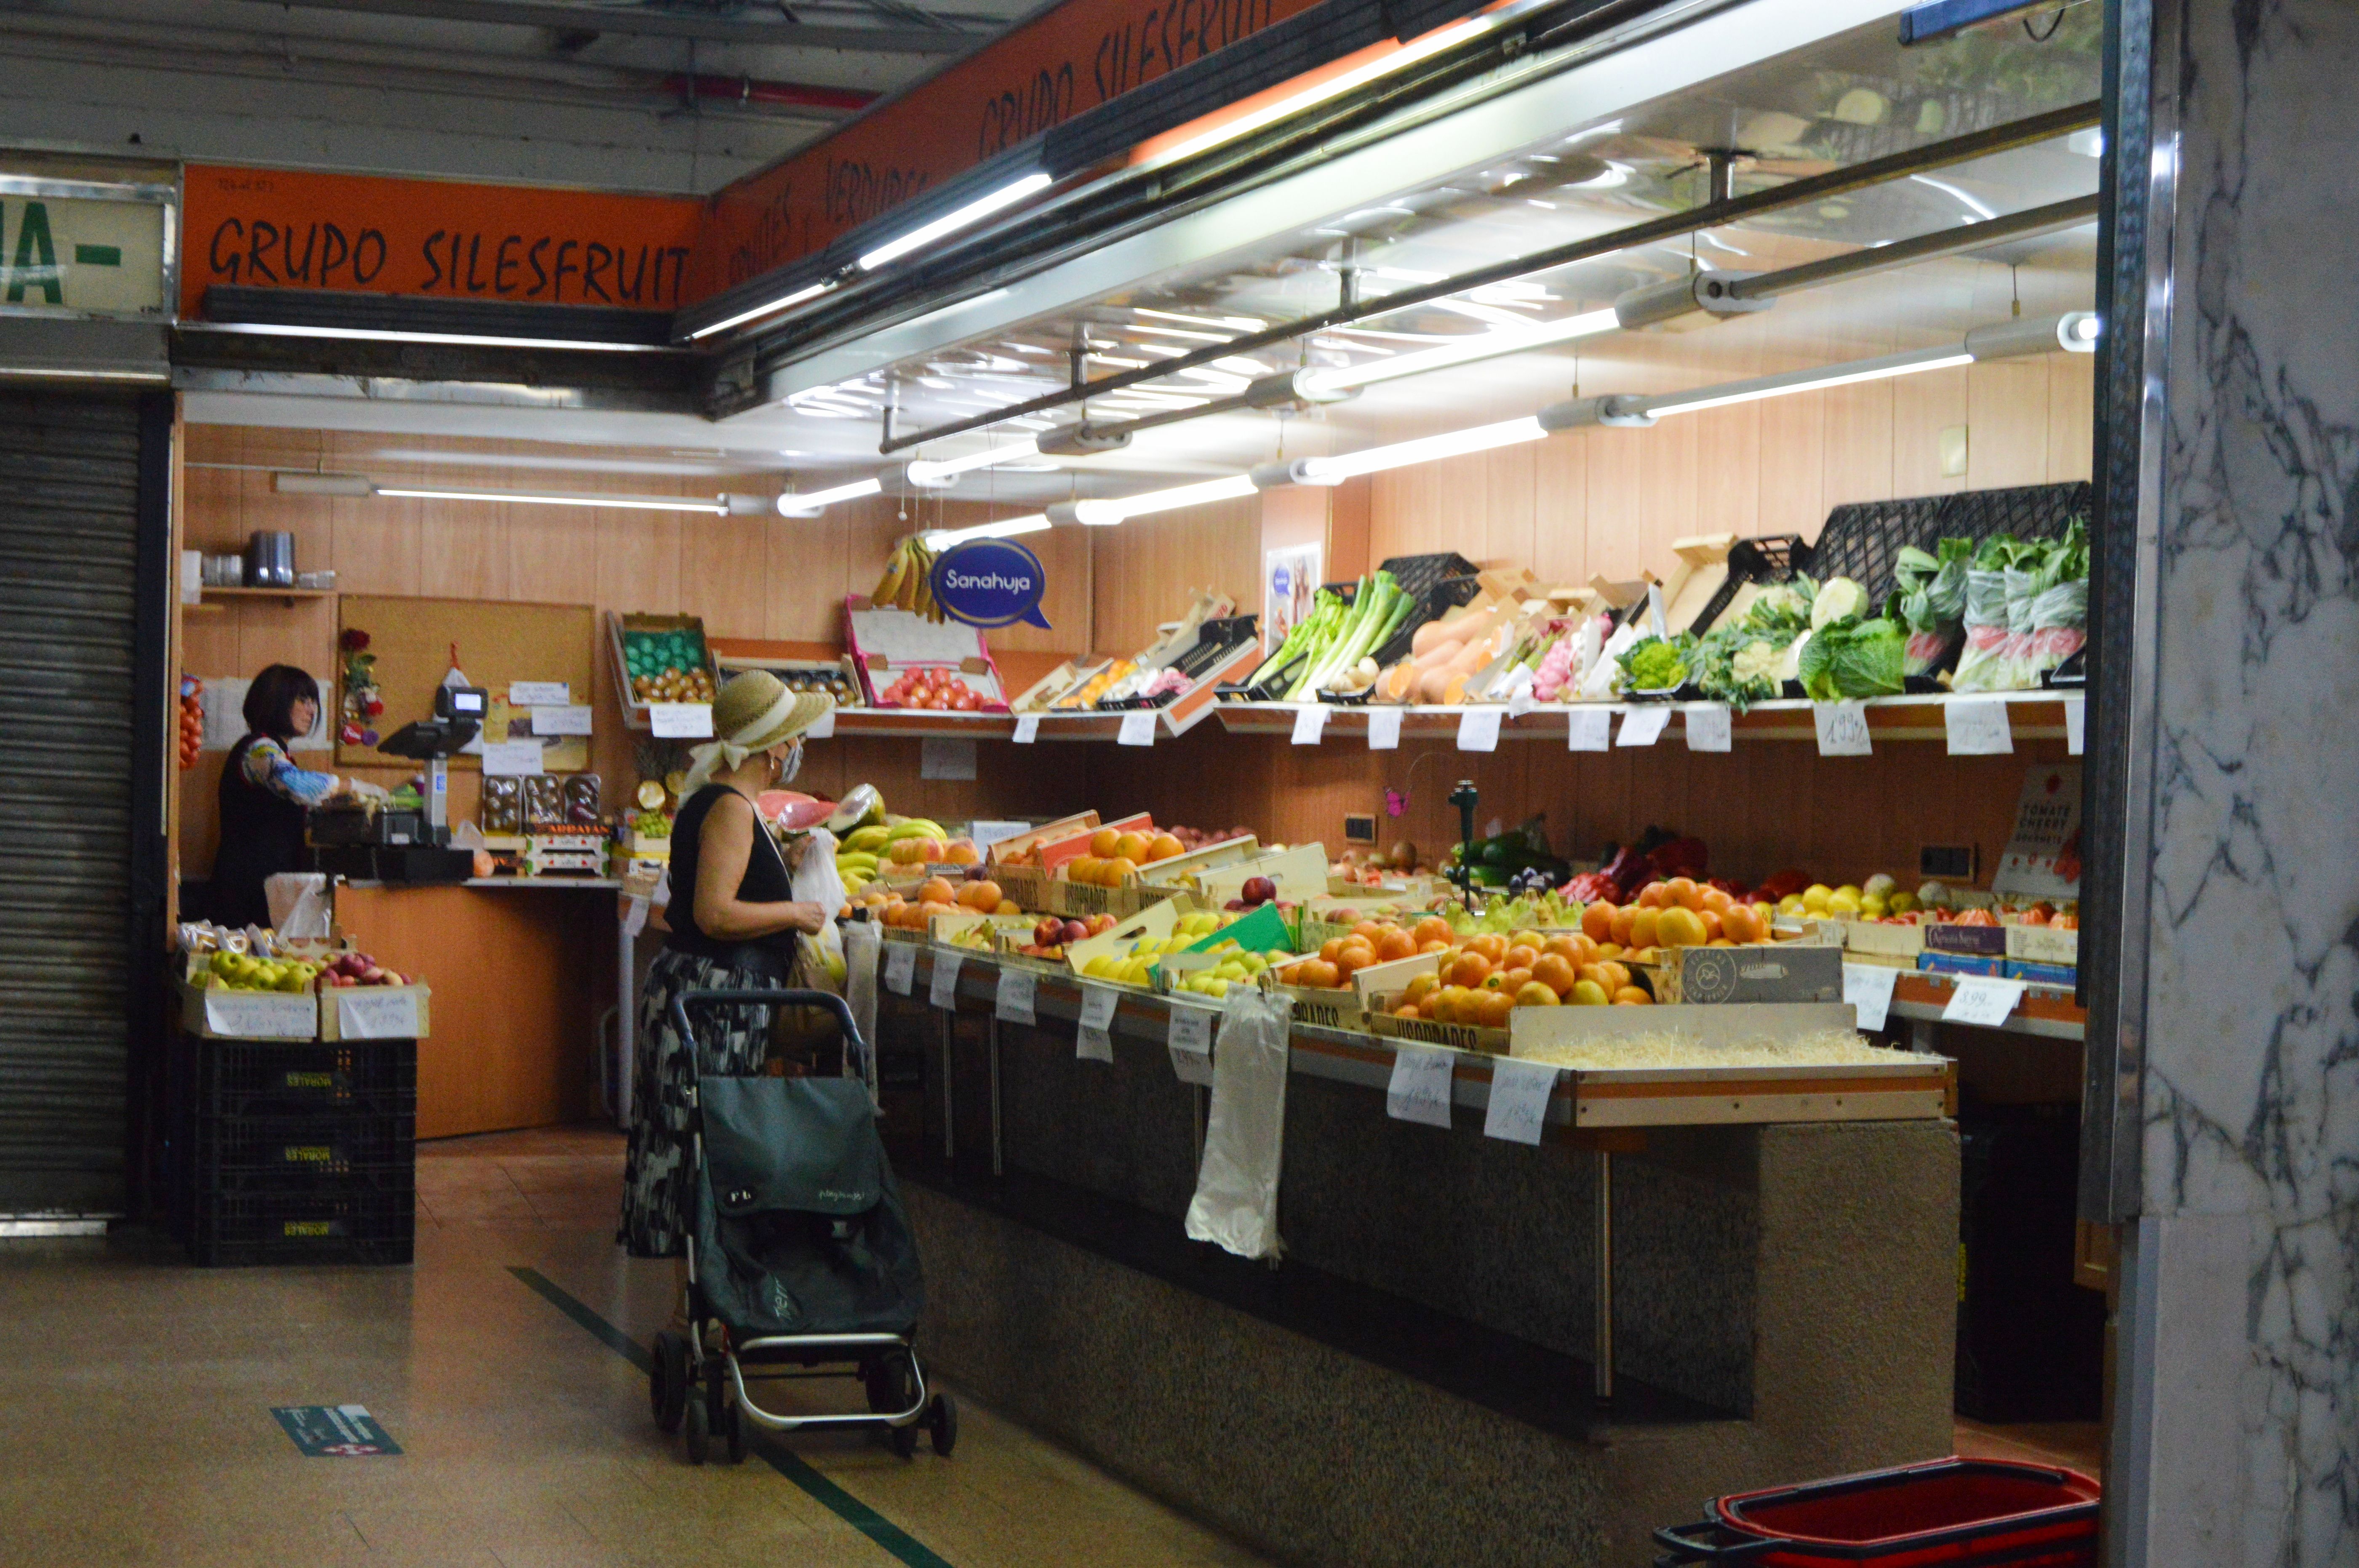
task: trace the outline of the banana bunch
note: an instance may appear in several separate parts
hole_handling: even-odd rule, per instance
[[[878,856],[873,852],[841,853],[835,857],[838,872],[848,892],[854,892],[876,879],[879,865]]]
[[[893,550],[884,572],[870,597],[874,606],[906,609],[940,624],[946,619],[945,614],[934,599],[930,583],[935,554],[914,535],[903,539]]]

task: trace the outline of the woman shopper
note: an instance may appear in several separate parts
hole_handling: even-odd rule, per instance
[[[679,1257],[693,1214],[683,1166],[692,1069],[670,1008],[675,996],[698,989],[778,988],[789,984],[800,936],[819,933],[836,911],[791,898],[791,874],[801,849],[783,855],[755,811],[756,795],[794,779],[802,762],[802,735],[834,705],[823,693],[793,693],[766,670],[735,675],[720,690],[712,710],[714,742],[696,747],[671,837],[668,942],[652,964],[638,1017],[638,1052],[619,1239],[633,1257]],[[727,1075],[759,1073],[766,1052],[771,1009],[758,1005],[702,1007],[692,1020],[700,1050],[695,1070]]]
[[[230,929],[273,924],[265,889],[269,876],[302,870],[309,809],[353,790],[353,784],[334,775],[298,768],[289,754],[295,739],[311,734],[320,714],[321,696],[315,679],[297,667],[274,663],[252,681],[241,710],[249,731],[229,753],[218,786],[219,843],[207,901],[211,919]]]

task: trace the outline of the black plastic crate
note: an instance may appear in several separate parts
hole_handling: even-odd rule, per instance
[[[1478,570],[1475,564],[1451,551],[1429,554],[1397,557],[1381,561],[1379,570],[1392,574],[1400,590],[1422,598],[1445,579],[1473,576]]]
[[[1798,534],[1782,534],[1738,539],[1733,544],[1727,559],[1728,572],[1723,583],[1707,603],[1690,629],[1699,636],[1715,626],[1745,585],[1779,583],[1790,581],[1809,557],[1809,548]]]
[[[189,1129],[197,1192],[218,1187],[354,1181],[378,1192],[414,1186],[414,1115],[403,1114],[376,1116],[324,1114],[308,1116],[194,1116]]]
[[[1841,575],[1860,583],[1872,605],[1882,605],[1895,585],[1894,564],[1901,549],[1912,546],[1932,554],[1942,539],[1966,539],[1976,545],[2000,532],[2028,540],[2060,537],[2073,517],[2092,518],[2094,493],[2085,481],[1845,505],[1832,509],[1817,542],[1810,548],[1804,567],[1821,582]]]
[[[1400,630],[1371,654],[1382,670],[1410,655],[1415,633],[1421,627],[1472,602],[1482,592],[1477,579],[1471,574],[1441,578],[1421,593],[1419,606]],[[1401,558],[1419,561],[1435,558]]]
[[[326,1112],[381,1115],[414,1110],[417,1083],[416,1041],[310,1042],[273,1043],[196,1039],[189,1042],[194,1057],[190,1111],[198,1116],[310,1115]]]
[[[410,1263],[414,1252],[415,1194],[348,1190],[310,1192],[247,1192],[211,1194],[196,1207],[187,1237],[191,1260],[200,1266],[353,1263],[386,1265]]]

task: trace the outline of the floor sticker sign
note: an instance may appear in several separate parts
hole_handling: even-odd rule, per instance
[[[334,1407],[274,1407],[271,1413],[305,1456],[347,1457],[399,1455],[403,1451],[362,1405],[351,1404]]]

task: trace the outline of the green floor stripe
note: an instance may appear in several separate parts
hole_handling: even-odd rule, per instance
[[[952,1568],[949,1563],[788,1450],[761,1433],[749,1433],[748,1448],[778,1473],[909,1568]],[[650,1369],[651,1358],[647,1350],[538,1271],[527,1267],[510,1267],[509,1273],[644,1373]]]

